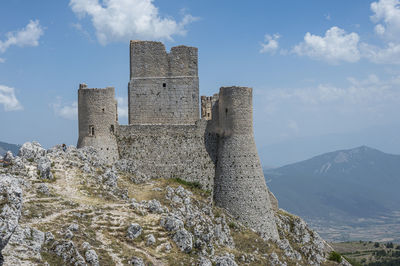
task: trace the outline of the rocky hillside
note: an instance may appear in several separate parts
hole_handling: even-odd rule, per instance
[[[5,163],[0,167],[0,236],[1,264],[8,265],[337,265],[326,259],[332,249],[318,234],[308,228],[303,220],[282,210],[275,209],[275,217],[281,239],[275,242],[262,239],[258,234],[237,222],[223,210],[213,206],[211,193],[200,189],[197,184],[187,183],[179,179],[149,179],[138,171],[132,162],[122,161],[112,165],[99,159],[92,148],[77,149],[71,146],[64,153],[59,145],[46,151],[37,143],[24,143],[15,159],[10,152],[4,158]]]

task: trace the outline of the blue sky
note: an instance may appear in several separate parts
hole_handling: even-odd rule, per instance
[[[254,87],[254,115],[256,140],[264,166],[276,166],[310,157],[327,151],[364,145],[368,145],[390,153],[400,153],[400,104],[400,0],[367,0],[251,1],[161,1],[139,0],[67,0],[63,1],[41,0],[16,0],[0,2],[0,140],[13,143],[37,140],[47,148],[58,143],[77,144],[77,90],[79,83],[85,82],[90,87],[115,86],[119,102],[121,123],[127,123],[126,97],[129,74],[129,39],[162,40],[168,48],[181,44],[199,47],[200,95],[212,95],[222,86],[237,85]]]

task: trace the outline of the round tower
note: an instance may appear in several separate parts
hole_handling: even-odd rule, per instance
[[[228,210],[236,219],[259,232],[267,239],[279,239],[274,217],[264,176],[256,148],[253,131],[252,104],[252,89],[245,87],[221,87],[219,95],[219,102],[218,106],[219,118],[219,133],[218,156],[216,174],[215,178],[214,197],[215,204]]]
[[[87,146],[91,146],[97,149],[99,156],[104,159],[113,162],[119,158],[117,144],[115,135],[118,127],[117,102],[115,99],[115,89],[112,87],[108,87],[104,89],[88,88],[86,84],[80,84],[78,92],[78,108],[79,130],[79,137],[77,147],[79,148]]]

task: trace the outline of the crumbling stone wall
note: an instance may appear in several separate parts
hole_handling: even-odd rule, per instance
[[[199,91],[198,68],[198,57],[197,48],[193,47],[181,46],[171,48],[171,52],[167,53],[164,46],[161,42],[139,41],[131,41],[130,46],[130,81],[128,86],[129,112],[129,124],[136,125],[152,124],[175,125],[195,124],[199,117]]]
[[[252,89],[244,87],[221,87],[220,92],[218,105],[219,109],[219,125],[220,133],[219,138],[217,164],[214,189],[214,198],[215,204],[226,209],[237,219],[252,228],[263,233],[266,238],[275,239],[279,239],[267,188],[265,180],[255,144],[253,132],[252,105]]]
[[[80,84],[80,87],[78,91],[78,106],[79,128],[79,137],[77,147],[91,146],[99,150],[99,155],[105,160],[114,161],[118,159],[118,149],[115,136],[118,124],[117,109],[117,102],[115,99],[115,89],[112,87],[108,87],[104,89],[88,88],[86,84]]]
[[[120,158],[125,159],[133,160],[138,168],[137,170],[151,178],[180,178],[192,182],[199,182],[203,188],[212,191],[214,182],[215,169],[217,150],[217,138],[216,134],[208,130],[208,121],[199,119],[195,125],[138,125],[120,126],[119,131],[118,142]]]

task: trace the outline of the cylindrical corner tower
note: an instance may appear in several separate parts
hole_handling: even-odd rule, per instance
[[[272,239],[279,239],[278,231],[276,226],[267,188],[255,143],[253,131],[252,106],[252,89],[245,87],[221,87],[219,95],[219,130],[220,135],[218,149],[218,157],[214,191],[214,196],[215,204],[226,209],[239,221],[261,233],[265,238]]]
[[[86,84],[80,84],[78,92],[78,108],[79,130],[79,137],[77,147],[91,146],[97,149],[101,158],[113,162],[119,158],[117,144],[115,134],[118,128],[117,105],[115,98],[115,89],[112,87],[108,87],[104,89],[97,89],[87,88]]]

